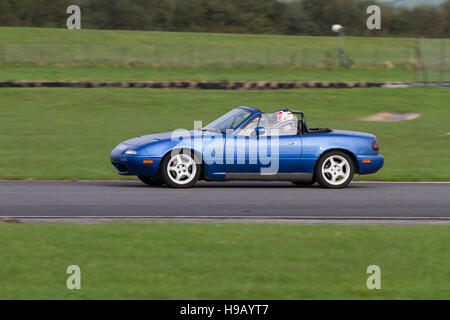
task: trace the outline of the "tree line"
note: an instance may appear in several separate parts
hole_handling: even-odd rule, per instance
[[[423,5],[412,8],[387,6],[374,0],[217,0],[38,0],[0,0],[0,26],[65,27],[67,17],[66,8],[72,4],[80,5],[82,15],[82,28],[176,31],[268,34],[311,35],[331,35],[331,25],[337,23],[345,26],[346,34],[352,35],[450,37],[450,0],[448,0],[439,6]],[[367,6],[377,3],[381,8],[381,30],[368,30],[366,26],[368,16],[366,12]]]

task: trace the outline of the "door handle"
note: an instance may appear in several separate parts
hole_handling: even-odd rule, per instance
[[[290,141],[289,140],[288,145],[294,145],[297,143],[294,141]]]

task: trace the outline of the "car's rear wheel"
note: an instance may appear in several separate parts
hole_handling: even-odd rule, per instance
[[[167,155],[162,161],[161,174],[164,182],[169,186],[175,188],[187,188],[192,186],[198,181],[200,174],[201,169],[201,165],[195,162],[195,156],[193,152],[189,150],[182,150],[180,151],[172,152]]]
[[[329,188],[337,189],[346,187],[351,181],[353,177],[354,171],[354,165],[353,161],[347,153],[340,151],[330,151],[323,155],[319,160],[316,166],[315,176],[318,182],[322,187]]]
[[[155,177],[147,176],[138,176],[139,180],[146,184],[151,186],[155,186],[164,184],[164,182],[160,179]]]

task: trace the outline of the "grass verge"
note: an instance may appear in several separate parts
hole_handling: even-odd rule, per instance
[[[448,252],[449,226],[310,226],[300,225],[208,223],[200,224],[166,223],[106,223],[87,225],[59,224],[0,224],[1,259],[0,270],[0,299],[450,299],[450,256]],[[66,267],[75,264],[81,268],[81,290],[66,290]],[[368,290],[366,268],[370,265],[378,265],[381,269],[381,290]]]

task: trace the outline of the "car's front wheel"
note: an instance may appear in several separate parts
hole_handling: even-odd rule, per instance
[[[138,176],[139,180],[146,184],[151,186],[155,186],[164,184],[164,183],[161,179],[153,177],[147,176]]]
[[[353,177],[354,171],[354,164],[352,160],[349,155],[344,152],[340,151],[332,151],[323,155],[319,160],[316,166],[315,176],[318,182],[322,187],[329,188],[335,188],[333,189],[343,188],[348,185],[351,181]]]
[[[201,168],[200,164],[196,163],[194,153],[188,150],[181,150],[183,151],[172,152],[165,157],[162,162],[161,173],[164,182],[169,186],[175,188],[187,188],[192,186],[198,181],[200,174]]]

